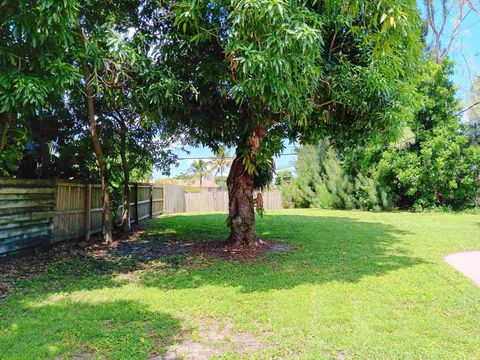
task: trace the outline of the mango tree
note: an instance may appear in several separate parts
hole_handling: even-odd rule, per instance
[[[307,142],[331,135],[337,142],[369,137],[380,138],[393,135],[411,115],[414,98],[414,77],[422,50],[420,23],[415,1],[338,1],[202,0],[194,1],[180,0],[173,4],[174,17],[167,18],[158,57],[170,66],[178,81],[186,84],[182,94],[182,107],[166,115],[175,126],[183,126],[194,141],[217,150],[223,145],[237,149],[228,177],[230,242],[252,246],[260,241],[256,235],[253,192],[255,187],[263,186],[273,170],[273,157],[281,153],[285,139]]]

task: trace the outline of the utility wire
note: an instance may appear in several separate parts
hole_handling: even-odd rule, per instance
[[[389,144],[380,149],[383,150],[387,150],[392,147],[396,147],[397,146],[402,145],[416,139],[422,134],[432,130],[433,129],[425,129],[420,131],[415,135],[411,137],[401,141],[393,144]],[[217,158],[213,156],[209,156],[207,157],[186,157],[178,158],[178,160],[213,160]],[[477,102],[453,114],[454,118],[464,113],[474,107],[480,105],[480,101]],[[290,156],[297,156],[299,153],[288,153],[284,154],[281,154],[275,157]],[[360,149],[366,149],[368,146],[359,146]],[[226,159],[232,160],[236,157],[226,157]]]
[[[178,158],[178,160],[213,160],[217,159],[217,157],[211,156],[207,157],[186,157]],[[296,153],[288,153],[284,154],[281,154],[275,157],[288,156],[294,156],[299,155]],[[229,159],[232,160],[236,158],[234,157],[225,157],[225,159]]]

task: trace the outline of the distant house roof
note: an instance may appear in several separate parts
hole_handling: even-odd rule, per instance
[[[200,181],[198,180],[193,181],[185,180],[178,180],[178,184],[180,185],[191,186],[206,188],[218,188],[218,185],[213,181],[208,179],[204,179],[202,180],[202,184],[200,187]]]

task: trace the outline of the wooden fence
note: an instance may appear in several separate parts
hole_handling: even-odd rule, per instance
[[[198,212],[219,211],[228,212],[228,192],[224,191],[212,191],[214,192],[192,193],[185,193],[186,212]],[[263,192],[264,209],[282,209],[282,196],[280,191],[271,191],[269,192]]]
[[[0,178],[0,258],[26,250],[45,246],[62,241],[74,239],[89,239],[91,235],[102,231],[102,209],[100,185],[86,184],[62,180],[28,180]],[[130,217],[132,223],[163,214],[209,211],[228,211],[228,193],[222,191],[207,193],[186,193],[181,186],[170,184],[155,185],[138,183],[130,185]],[[264,192],[264,209],[274,209],[281,208],[281,192]],[[118,225],[121,219],[122,205],[113,210]]]
[[[102,210],[101,189],[100,185],[85,184],[65,181],[57,181],[55,194],[56,204],[54,215],[54,230],[52,242],[56,242],[84,237],[88,240],[90,235],[98,233],[102,231]],[[164,191],[163,186],[153,186],[149,184],[139,184],[130,184],[130,217],[132,223],[137,223],[142,220],[150,217],[154,217],[164,213]],[[123,206],[119,206],[116,210],[112,209],[116,215],[116,222],[120,224]]]
[[[0,257],[28,249],[40,247],[67,240],[84,238],[88,240],[91,235],[102,231],[102,210],[100,185],[85,184],[67,181],[4,179],[0,179]],[[150,217],[155,217],[164,213],[164,185],[136,184],[131,184],[130,207],[131,222],[135,223]],[[122,206],[116,209],[112,209],[117,216],[116,221],[120,223]],[[170,186],[171,191],[178,190]]]

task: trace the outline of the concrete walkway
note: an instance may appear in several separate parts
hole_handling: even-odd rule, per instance
[[[480,287],[480,251],[471,251],[469,252],[464,252],[451,254],[445,257],[445,260],[457,270],[474,281]]]

